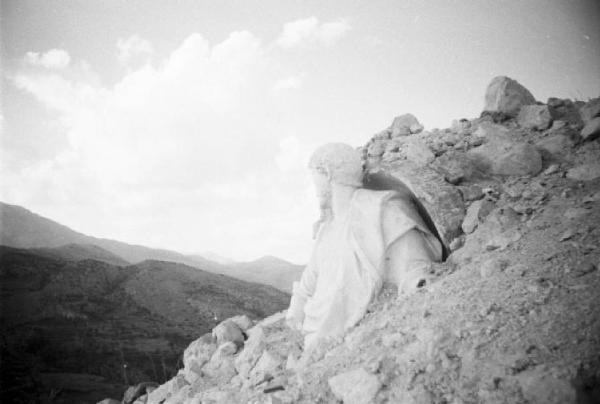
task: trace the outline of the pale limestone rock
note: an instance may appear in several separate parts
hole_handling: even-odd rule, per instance
[[[581,131],[580,135],[581,135],[582,139],[587,140],[594,140],[600,137],[600,117],[596,117],[589,121],[584,127]]]
[[[470,132],[471,127],[471,123],[469,120],[465,119],[461,119],[459,120],[453,120],[451,126],[451,130],[455,133],[456,133],[460,135],[464,135]]]
[[[413,125],[420,125],[420,124],[415,116],[411,114],[405,114],[394,118],[394,119],[390,127],[391,133],[392,138],[399,136],[407,136],[411,134],[411,130],[410,129]],[[415,126],[416,130],[417,126]]]
[[[433,153],[429,148],[421,139],[414,138],[407,142],[406,147],[406,158],[411,161],[417,164],[424,166],[434,161],[435,157]]]
[[[367,151],[367,155],[370,157],[379,157],[383,155],[386,149],[387,144],[386,140],[376,139],[369,145]]]
[[[250,380],[253,385],[256,385],[269,380],[276,376],[276,372],[283,369],[283,358],[279,357],[279,355],[268,350],[265,350],[250,373]]]
[[[185,378],[182,374],[179,374],[160,386],[148,394],[147,404],[159,404],[164,402],[168,398],[176,394],[180,390],[187,385],[189,385]]]
[[[242,329],[234,322],[228,319],[220,323],[213,329],[212,334],[216,341],[219,346],[224,343],[230,341],[234,343],[239,346],[243,345],[244,341],[244,335]]]
[[[228,341],[224,343],[215,351],[210,360],[202,369],[203,374],[209,377],[216,379],[228,381],[236,374],[233,355],[236,353],[237,347],[233,341]]]
[[[465,216],[465,220],[463,220],[462,227],[463,231],[467,234],[473,233],[477,227],[479,223],[479,210],[483,204],[483,200],[479,200],[472,203],[467,209],[467,213]]]
[[[166,399],[163,404],[188,404],[193,395],[192,387],[190,385],[186,385]]]
[[[95,403],[98,404],[121,404],[121,401],[116,400],[111,398],[107,398]]]
[[[498,76],[491,81],[486,90],[484,111],[494,111],[501,112],[509,116],[514,117],[518,114],[522,106],[526,105],[535,104],[536,101],[533,95],[524,87],[516,81],[504,76]]]
[[[438,157],[431,165],[431,167],[442,175],[448,183],[455,185],[476,180],[483,177],[483,173],[478,166],[478,159],[465,152],[451,150]]]
[[[600,178],[600,162],[595,162],[577,166],[568,170],[566,176],[570,179],[578,181],[592,181]]]
[[[579,111],[581,118],[585,124],[586,124],[593,119],[600,116],[600,98],[596,98],[591,100],[581,107]]]
[[[505,127],[501,125],[485,121],[479,124],[476,129],[473,133],[473,135],[491,140],[498,137],[505,138],[510,136],[510,131]]]
[[[248,338],[245,343],[244,348],[235,359],[235,368],[242,378],[247,378],[250,372],[262,354],[265,344],[265,336],[263,328],[257,325],[248,330]]]
[[[546,153],[551,157],[555,159],[561,160],[568,156],[574,145],[573,141],[567,137],[559,134],[557,134],[542,139],[535,144],[537,148]]]
[[[420,133],[424,130],[424,126],[423,125],[419,123],[414,123],[416,124],[412,124],[409,129],[411,134],[416,134]]]
[[[377,377],[362,368],[357,369],[334,376],[328,380],[329,385],[333,393],[337,399],[341,400],[346,404],[368,404],[373,400],[381,388],[381,384]]]
[[[530,129],[544,130],[549,128],[552,122],[552,117],[549,108],[545,105],[526,105],[521,108],[517,118],[518,123],[523,127]]]
[[[483,145],[473,149],[468,153],[481,159],[482,167],[491,174],[506,175],[535,176],[542,170],[542,159],[540,154],[535,147],[526,143],[500,137],[494,139]]]

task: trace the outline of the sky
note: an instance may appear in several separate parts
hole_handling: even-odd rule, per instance
[[[311,1],[267,0],[209,1],[109,0],[105,1],[1,0],[0,25],[1,30],[0,201],[22,206],[86,234],[188,253],[212,252],[236,260],[250,260],[270,254],[298,263],[306,263],[312,247],[311,230],[319,210],[306,165],[313,149],[324,143],[341,141],[359,147],[401,113],[413,113],[427,129],[449,127],[453,119],[479,117],[486,86],[498,74],[519,80],[541,102],[552,96],[584,100],[600,96],[600,3],[594,0],[427,0]]]

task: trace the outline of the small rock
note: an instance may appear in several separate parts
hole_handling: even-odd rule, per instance
[[[464,135],[468,133],[470,128],[471,128],[471,124],[469,120],[465,119],[461,119],[459,120],[454,120],[451,125],[451,130],[456,133],[460,135]]]
[[[573,236],[577,234],[577,232],[575,229],[571,228],[569,228],[560,236],[559,241],[563,241],[571,239]]]
[[[567,124],[567,122],[562,120],[555,120],[552,125],[551,128],[551,130],[558,130],[564,128]]]
[[[583,140],[594,140],[600,137],[600,117],[596,117],[589,121],[584,127],[581,131],[580,134]]]
[[[388,140],[390,139],[391,131],[388,129],[386,129],[378,133],[373,136],[373,139],[382,140]]]
[[[590,262],[585,262],[579,267],[575,270],[573,271],[576,277],[577,276],[578,277],[586,275],[597,270],[597,266],[594,263]]]
[[[600,162],[591,163],[585,164],[572,168],[568,170],[566,176],[570,179],[578,181],[592,181],[600,178]]]
[[[234,322],[228,319],[222,322],[215,327],[212,332],[213,336],[216,340],[219,346],[226,342],[232,341],[238,346],[242,346],[244,343],[244,335],[242,329]]]
[[[386,149],[386,141],[382,140],[375,140],[368,146],[367,151],[367,155],[370,157],[379,157],[383,155]]]
[[[545,175],[549,175],[554,174],[560,171],[560,166],[557,164],[552,164],[542,173]]]
[[[250,372],[262,354],[265,343],[265,336],[263,328],[260,326],[256,326],[247,331],[249,335],[245,343],[244,348],[241,353],[239,353],[235,360],[235,367],[242,378],[247,378]]]
[[[335,376],[329,379],[328,383],[333,393],[338,400],[342,400],[346,404],[369,404],[374,398],[381,388],[381,384],[377,377],[362,368],[346,372]]]
[[[123,402],[111,398],[107,398],[95,403],[98,404],[120,404]]]
[[[526,105],[521,108],[517,118],[518,123],[523,127],[530,129],[544,130],[550,127],[550,125],[552,122],[552,117],[549,108],[545,105]]]
[[[457,237],[450,242],[449,247],[452,252],[453,252],[461,248],[464,244],[464,239],[461,237]]]
[[[255,385],[259,384],[265,381],[271,380],[275,376],[277,371],[283,369],[283,358],[281,358],[276,354],[273,353],[268,350],[265,350],[250,373],[249,377],[252,384]]]
[[[588,214],[588,210],[583,208],[569,208],[565,211],[564,216],[569,219],[575,219],[584,215]]]
[[[586,124],[595,118],[600,116],[600,98],[596,98],[591,100],[579,109],[580,116],[584,123]]]
[[[545,158],[559,159],[559,160],[563,159],[567,157],[574,146],[574,142],[569,138],[563,135],[557,134],[558,135],[553,135],[538,141],[535,145],[539,150],[543,152]]]
[[[483,203],[483,200],[479,200],[472,203],[468,208],[464,219],[461,227],[464,233],[469,234],[473,232],[479,223],[479,211]]]
[[[495,259],[489,259],[481,264],[479,271],[481,278],[487,278],[502,271],[504,263],[502,261]]]
[[[429,148],[424,142],[420,140],[415,138],[407,142],[406,149],[406,155],[407,159],[419,165],[424,166],[434,161],[435,157],[433,153]]]
[[[516,376],[519,383],[525,399],[531,403],[558,404],[575,404],[577,401],[577,394],[575,389],[571,383],[565,380],[556,378],[539,368],[523,371]]]
[[[240,315],[232,317],[228,319],[233,322],[244,332],[246,331],[253,326],[253,321],[246,315]]]
[[[405,114],[394,118],[394,119],[390,127],[391,133],[392,138],[399,136],[406,136],[411,134],[410,128],[414,125],[420,125],[420,124],[415,116],[411,114]]]
[[[512,117],[516,117],[522,106],[526,105],[535,104],[536,101],[533,95],[524,87],[515,80],[504,76],[500,76],[494,78],[487,87],[485,95],[485,105],[484,109],[487,111],[494,111],[501,112]]]
[[[424,128],[423,124],[417,123],[416,124],[412,124],[409,129],[411,134],[417,134],[422,132]]]

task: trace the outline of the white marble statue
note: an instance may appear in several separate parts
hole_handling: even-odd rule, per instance
[[[362,163],[359,153],[347,144],[334,143],[325,145],[316,150],[309,163],[319,198],[321,210],[321,217],[314,227],[315,242],[311,258],[299,282],[294,283],[292,296],[286,319],[289,326],[305,333],[305,351],[311,349],[320,338],[328,337],[339,338],[365,315],[368,305],[379,292],[384,282],[391,282],[397,285],[399,293],[406,293],[424,285],[428,277],[429,263],[442,260],[442,245],[419,214],[414,204],[406,196],[394,191],[376,191],[363,188],[363,174]]]

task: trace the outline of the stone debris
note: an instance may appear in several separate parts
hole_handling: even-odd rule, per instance
[[[381,383],[376,376],[368,372],[362,368],[346,372],[335,376],[329,379],[328,383],[333,393],[338,400],[342,400],[346,404],[368,404],[372,402],[381,387]]]

